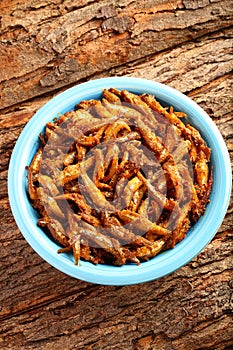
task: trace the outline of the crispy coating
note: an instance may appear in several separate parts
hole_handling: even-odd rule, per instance
[[[210,150],[198,130],[183,120],[186,116],[183,112],[175,111],[172,106],[163,107],[153,95],[145,94],[139,96],[128,91],[112,88],[104,89],[101,99],[80,101],[74,109],[45,124],[45,132],[39,135],[40,146],[27,169],[28,187],[28,194],[32,205],[39,215],[38,223],[61,247],[59,253],[73,252],[74,264],[79,265],[81,259],[97,264],[110,264],[121,266],[127,263],[138,264],[154,257],[162,251],[173,248],[177,243],[184,239],[191,225],[197,221],[204,212],[209,199],[213,180],[210,165]]]

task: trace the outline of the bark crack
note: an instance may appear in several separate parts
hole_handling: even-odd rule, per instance
[[[59,301],[64,299],[64,300],[77,294],[76,290],[71,292],[65,293],[61,295],[54,298],[49,299],[35,305],[26,307],[25,309],[19,311],[11,312],[10,315],[2,316],[0,316],[0,320],[1,322],[7,319],[11,318],[15,318],[22,315],[28,314],[28,313],[33,311],[33,312],[46,307],[47,306],[51,305],[51,303],[55,302],[59,302]],[[87,287],[83,287],[82,289],[79,289],[79,298],[83,300],[83,298],[88,298],[90,294],[92,294],[95,290],[99,289],[97,285],[91,285],[91,283],[88,287],[88,293],[87,291]],[[38,266],[42,264],[40,263],[42,262],[38,263]],[[84,295],[82,294],[85,293]]]

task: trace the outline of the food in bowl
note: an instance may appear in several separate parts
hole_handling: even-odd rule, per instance
[[[185,121],[185,113],[174,111],[172,106],[163,107],[152,94],[136,95],[126,90],[104,89],[101,99],[83,100],[77,104],[75,109],[66,113],[46,124],[44,133],[39,135],[40,145],[32,161],[28,167],[28,192],[32,206],[39,214],[38,225],[44,229],[47,234],[62,246],[59,253],[72,251],[76,265],[82,259],[97,264],[109,264],[121,266],[127,263],[139,264],[157,255],[162,251],[172,248],[185,237],[188,230],[204,213],[210,195],[212,184],[212,170],[210,166],[210,149],[206,144],[198,130]]]

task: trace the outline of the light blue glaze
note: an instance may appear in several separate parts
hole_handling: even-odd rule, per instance
[[[41,108],[27,124],[19,137],[14,149],[9,166],[8,189],[11,208],[17,224],[25,238],[35,251],[50,264],[59,270],[73,277],[90,282],[108,285],[126,285],[140,283],[156,279],[173,272],[193,259],[213,238],[224,218],[229,202],[231,190],[231,167],[228,152],[223,139],[217,127],[207,114],[193,101],[188,97],[168,86],[158,83],[143,79],[124,77],[113,77],[94,80],[76,86],[58,95]],[[25,166],[29,164],[38,147],[38,135],[44,128],[45,123],[56,117],[58,113],[62,114],[74,108],[75,104],[84,99],[100,99],[102,89],[111,87],[128,90],[135,93],[149,93],[154,95],[166,105],[172,105],[177,110],[182,111],[188,114],[188,122],[200,130],[203,137],[212,151],[211,160],[213,167],[213,186],[209,203],[203,216],[188,233],[185,239],[178,244],[174,249],[165,252],[139,266],[133,265],[127,265],[120,267],[101,265],[96,266],[88,262],[81,261],[80,266],[74,266],[72,254],[58,254],[57,251],[59,247],[47,237],[45,233],[37,226],[37,215],[29,203],[26,192],[26,173]]]

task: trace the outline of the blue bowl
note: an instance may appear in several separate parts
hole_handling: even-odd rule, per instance
[[[47,262],[59,270],[73,277],[89,282],[108,285],[127,285],[145,282],[156,279],[171,273],[189,262],[209,243],[216,233],[224,218],[229,202],[231,190],[231,169],[229,155],[223,139],[217,127],[207,114],[191,99],[172,88],[165,85],[144,79],[124,77],[113,77],[94,80],[73,87],[58,95],[42,107],[27,124],[19,137],[14,149],[9,166],[8,189],[11,208],[18,227],[32,248]],[[175,248],[162,253],[139,266],[131,264],[119,267],[104,265],[94,265],[85,261],[81,261],[79,266],[75,265],[71,254],[57,254],[59,246],[46,236],[43,230],[37,226],[37,214],[31,206],[27,196],[27,183],[25,166],[29,165],[38,147],[38,135],[43,130],[46,123],[56,117],[58,113],[62,114],[74,108],[75,104],[84,99],[99,99],[103,89],[112,87],[128,90],[137,94],[146,93],[152,94],[166,105],[172,105],[177,110],[187,113],[188,117],[188,122],[199,130],[209,146],[212,150],[211,160],[213,167],[213,185],[209,203],[204,214],[189,231],[185,239],[178,243]]]

